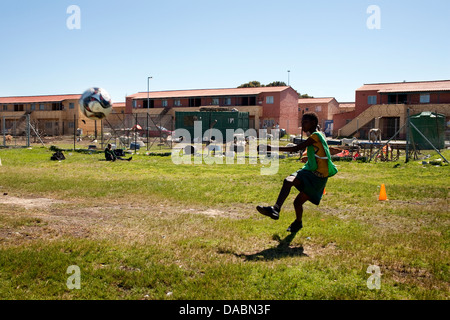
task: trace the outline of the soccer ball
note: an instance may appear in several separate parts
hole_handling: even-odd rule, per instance
[[[80,109],[85,116],[90,119],[96,120],[100,120],[106,117],[111,113],[112,109],[112,102],[111,98],[109,94],[105,89],[101,88],[94,87],[86,90],[82,95],[79,102],[80,104]]]

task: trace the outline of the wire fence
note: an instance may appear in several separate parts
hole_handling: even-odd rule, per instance
[[[112,114],[100,121],[75,119],[63,121],[43,120],[32,120],[29,115],[13,116],[0,116],[0,147],[9,148],[15,148],[28,147],[39,144],[44,146],[61,145],[75,149],[104,149],[109,142],[116,148],[136,151],[143,150],[172,149],[172,134],[175,128],[172,116],[168,115],[152,115],[144,114]],[[82,120],[86,129],[79,128]]]

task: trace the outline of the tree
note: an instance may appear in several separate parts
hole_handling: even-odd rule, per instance
[[[249,82],[241,85],[237,88],[243,88],[260,87],[264,87],[264,85],[263,85],[258,81],[251,81]]]
[[[274,82],[267,84],[266,87],[273,87],[282,86],[286,86],[288,85],[284,82],[280,81],[274,81]]]
[[[307,95],[309,94],[302,94],[300,93],[298,94],[299,98],[315,98],[312,96]]]
[[[238,88],[245,88],[264,87],[271,87],[282,86],[286,86],[288,85],[284,82],[280,81],[275,81],[270,83],[266,85],[262,84],[258,81],[250,81],[250,82],[239,85]],[[304,94],[298,93],[299,100],[301,98],[315,98],[312,96],[307,95],[309,94]]]

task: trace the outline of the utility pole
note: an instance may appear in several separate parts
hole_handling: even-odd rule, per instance
[[[409,109],[408,107],[407,111],[406,126],[406,145],[405,149],[406,153],[406,158],[405,163],[408,163],[409,161],[409,142],[410,126]]]

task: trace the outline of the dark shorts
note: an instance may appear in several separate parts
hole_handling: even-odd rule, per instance
[[[316,175],[312,172],[307,170],[300,170],[295,173],[291,175],[294,176],[302,183],[296,188],[301,192],[305,193],[309,197],[309,201],[315,205],[319,205],[323,195],[324,191],[328,178],[322,178]]]

